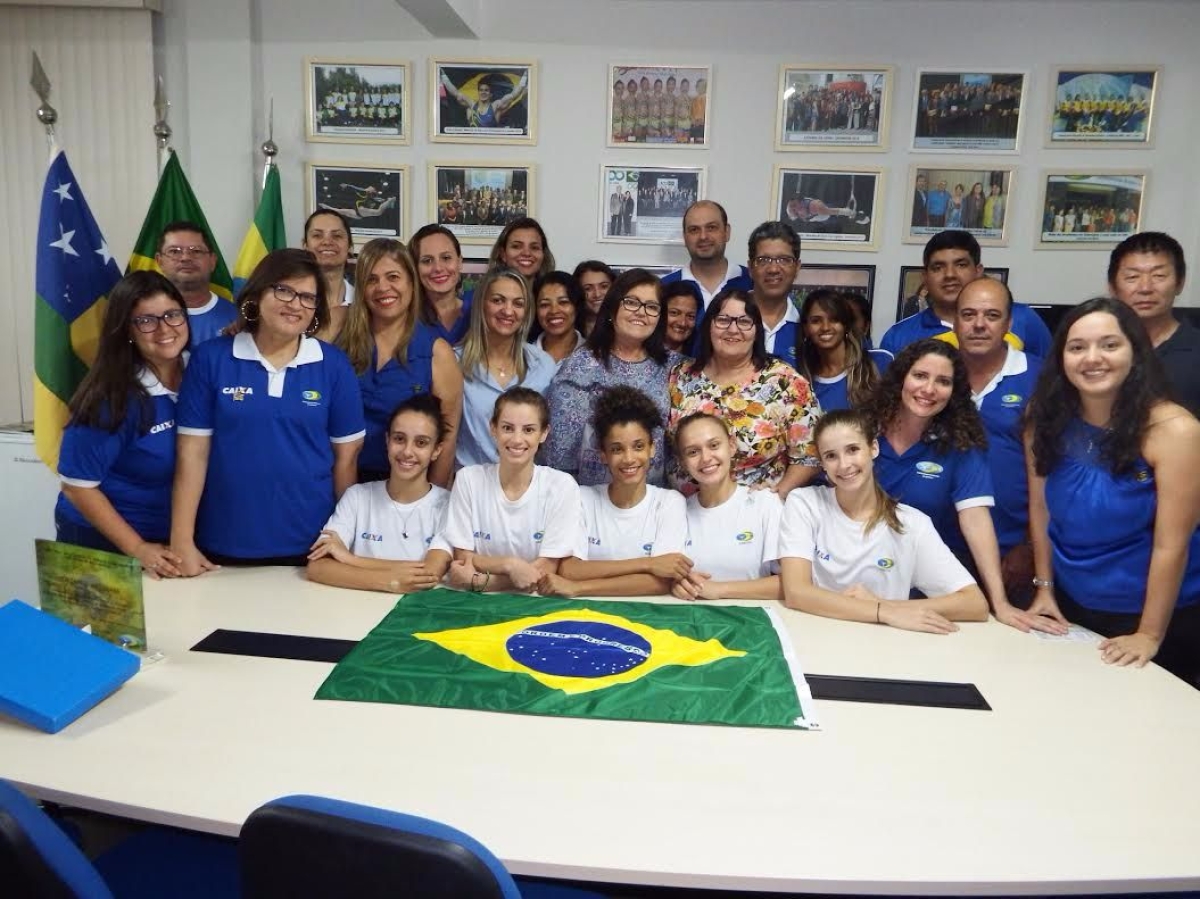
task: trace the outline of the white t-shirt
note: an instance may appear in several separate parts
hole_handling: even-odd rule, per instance
[[[843,512],[836,499],[834,488],[814,486],[793,490],[788,496],[783,516],[779,549],[781,558],[798,557],[811,561],[813,581],[816,586],[840,593],[858,582],[883,600],[906,600],[914,587],[928,596],[939,596],[954,592],[975,582],[937,533],[929,517],[915,508],[900,503],[896,512],[905,531],[900,535],[882,522],[865,535],[863,523],[854,521]]]
[[[574,554],[582,538],[581,511],[578,485],[570,475],[544,466],[536,465],[530,485],[519,499],[512,501],[505,496],[500,484],[498,462],[464,467],[458,472],[453,486],[443,538],[450,546],[488,556],[514,556],[530,562],[538,558],[566,558]]]
[[[733,495],[723,503],[713,508],[705,508],[700,505],[698,493],[686,500],[688,535],[686,553],[694,562],[696,570],[707,573],[716,581],[739,581],[752,580],[777,573],[777,567],[780,526],[783,506],[777,495],[767,490],[752,491],[743,485],[738,485]]]
[[[324,528],[336,532],[345,544],[354,554],[368,558],[398,561],[422,561],[430,549],[452,550],[438,536],[444,530],[450,492],[435,485],[418,501],[406,504],[393,501],[387,492],[385,480],[349,486]]]
[[[574,555],[579,559],[597,561],[624,560],[684,551],[687,540],[687,523],[685,501],[682,495],[675,491],[647,485],[646,493],[641,502],[629,509],[617,508],[608,497],[608,485],[598,484],[580,488],[583,518],[583,538]]]

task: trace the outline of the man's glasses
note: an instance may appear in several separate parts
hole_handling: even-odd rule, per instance
[[[760,255],[753,258],[752,263],[757,267],[766,267],[773,264],[781,266],[785,266],[793,264],[797,262],[797,257],[789,255],[772,256],[764,255]]]
[[[727,330],[734,326],[739,330],[745,332],[752,331],[756,325],[751,317],[744,315],[736,317],[724,314],[718,314],[713,320],[713,325],[717,328],[723,330]]]
[[[311,310],[316,309],[318,305],[318,298],[317,294],[297,291],[285,284],[274,284],[272,288],[276,299],[282,303],[289,304],[298,298],[301,306]]]
[[[167,246],[162,249],[162,254],[172,259],[195,258],[204,257],[209,255],[211,251],[206,246]]]
[[[164,323],[173,328],[177,328],[183,325],[187,318],[186,312],[175,307],[160,315],[149,314],[132,317],[132,324],[141,333],[152,333],[157,330],[160,322]]]
[[[661,313],[661,304],[656,301],[646,301],[638,299],[637,297],[628,296],[621,299],[621,304],[624,309],[631,312],[635,312],[644,311],[649,317],[658,317]]]

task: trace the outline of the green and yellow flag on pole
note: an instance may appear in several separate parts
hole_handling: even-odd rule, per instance
[[[404,704],[559,716],[763,727],[817,728],[811,696],[775,609],[709,605],[560,599],[500,594],[483,595],[440,589],[406,596],[336,667],[318,691],[315,698]]]
[[[154,259],[163,229],[172,222],[186,220],[198,225],[217,258],[210,284],[210,291],[232,301],[233,294],[231,277],[211,229],[183,171],[175,152],[171,150],[169,159],[163,171],[127,267],[127,272],[142,270],[159,271]]]
[[[42,195],[37,238],[35,283],[34,412],[35,449],[42,461],[56,471],[62,434],[68,418],[68,403],[94,360],[107,304],[106,296],[121,275],[63,152],[54,147]]]
[[[262,194],[254,218],[247,232],[234,265],[233,276],[233,287],[236,295],[257,265],[268,253],[287,247],[279,171],[274,163],[269,162]]]

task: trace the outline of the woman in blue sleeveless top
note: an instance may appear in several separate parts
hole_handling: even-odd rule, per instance
[[[368,242],[359,254],[354,277],[359,301],[351,306],[337,342],[358,374],[366,423],[366,434],[358,462],[358,482],[387,479],[389,471],[385,435],[393,410],[404,400],[419,393],[431,393],[439,399],[448,425],[443,454],[430,466],[429,480],[437,486],[448,486],[453,466],[453,454],[462,405],[463,380],[454,354],[448,343],[418,317],[421,301],[421,284],[413,259],[401,241],[382,237]]]
[[[1107,637],[1099,646],[1107,663],[1142,666],[1151,659],[1195,685],[1200,668],[1200,422],[1170,399],[1160,363],[1136,314],[1118,301],[1101,297],[1078,306],[1062,321],[1028,410],[1027,455],[1029,469],[1031,537],[1034,549],[1037,591],[1030,611],[1065,622],[1071,619]]]

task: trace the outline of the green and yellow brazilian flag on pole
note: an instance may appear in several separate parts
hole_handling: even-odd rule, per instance
[[[817,728],[810,694],[776,610],[750,607],[559,599],[499,594],[485,596],[440,589],[406,596],[336,667],[319,689],[316,698],[609,719],[767,727]]]

